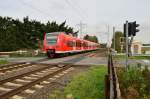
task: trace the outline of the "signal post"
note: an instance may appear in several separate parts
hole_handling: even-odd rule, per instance
[[[131,53],[131,48],[130,50],[131,46],[134,36],[136,36],[136,32],[139,32],[139,29],[135,29],[140,25],[135,23],[137,22],[136,21],[132,22],[125,21],[127,22],[124,24],[124,36],[126,39],[126,68],[128,68],[128,62],[129,50]],[[128,37],[131,37],[130,44],[128,38]]]

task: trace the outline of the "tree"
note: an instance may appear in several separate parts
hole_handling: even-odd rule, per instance
[[[90,36],[89,38],[89,35],[85,35],[83,39],[88,40],[89,40]]]
[[[119,31],[116,31],[115,34],[115,49],[117,52],[121,52],[121,37],[123,37],[123,33]],[[112,43],[111,47],[113,48],[114,44],[114,38],[112,39]]]
[[[83,39],[86,40],[93,42],[98,43],[98,38],[95,36],[93,36],[85,35]]]
[[[107,43],[103,43],[101,44],[100,45],[101,48],[106,48],[107,47]]]
[[[51,22],[49,21],[45,24],[35,20],[30,20],[28,16],[23,18],[23,22],[18,19],[14,19],[10,17],[1,17],[0,15],[0,51],[10,51],[22,49],[35,49],[39,48],[38,42],[42,42],[42,41],[44,37],[44,32],[48,33],[51,32],[58,32],[62,31],[68,33],[66,34],[70,33],[76,36],[78,32],[79,31],[74,32],[73,28],[66,25],[66,21],[62,22],[61,24],[57,24],[56,20]]]

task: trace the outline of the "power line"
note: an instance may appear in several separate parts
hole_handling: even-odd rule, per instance
[[[51,14],[45,12],[37,8],[30,4],[25,2],[22,0],[17,0],[24,5],[29,7],[34,10],[47,16],[47,17],[51,17]]]
[[[85,11],[83,11],[83,9],[81,9],[81,7],[76,3],[76,6],[78,6],[76,7],[78,9],[78,11],[80,11],[84,16],[87,16],[87,13],[85,13]],[[71,2],[71,1],[70,1]],[[72,2],[73,2],[73,1]],[[73,3],[74,4],[74,3]]]
[[[76,6],[75,8],[73,4],[72,6],[72,4],[69,0],[65,0],[68,5],[79,15],[81,19],[84,19],[82,15],[80,13],[76,8]]]
[[[99,36],[101,40],[103,43],[107,43],[108,39],[108,34],[105,32],[98,32],[96,33],[101,35]]]
[[[79,28],[80,32],[80,36],[79,36],[82,40],[83,36],[83,29],[86,24],[85,24],[80,21],[79,25],[78,23],[77,25],[78,25],[80,29]]]

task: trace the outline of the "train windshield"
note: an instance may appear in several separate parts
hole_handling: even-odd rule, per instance
[[[52,45],[56,44],[57,40],[57,37],[59,33],[55,32],[56,33],[47,33],[46,36],[46,40],[48,45]]]

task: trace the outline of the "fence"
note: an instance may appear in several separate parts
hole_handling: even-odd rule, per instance
[[[105,95],[106,99],[120,99],[121,96],[120,93],[119,85],[117,76],[116,71],[116,69],[114,67],[112,56],[111,52],[108,56],[108,73],[109,74],[105,75]]]

